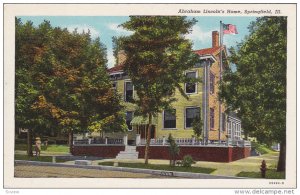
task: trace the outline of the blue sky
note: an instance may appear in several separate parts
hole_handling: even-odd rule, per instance
[[[130,35],[132,33],[121,28],[117,26],[130,19],[128,16],[20,16],[23,23],[29,20],[33,22],[33,24],[37,26],[45,20],[49,20],[52,26],[66,28],[70,31],[73,31],[76,27],[79,32],[83,31],[87,32],[89,28],[92,38],[100,37],[101,42],[104,43],[107,48],[108,67],[113,67],[115,60],[112,53],[112,36]],[[195,17],[198,21],[194,26],[191,34],[186,36],[193,41],[193,49],[198,50],[198,49],[207,48],[211,47],[211,32],[215,30],[219,30],[220,26],[220,20],[226,24],[233,24],[237,26],[238,34],[236,35],[224,35],[224,43],[228,48],[236,45],[236,43],[241,41],[245,36],[249,34],[248,28],[247,28],[251,21],[253,21],[257,18],[253,17],[228,17],[199,16]]]

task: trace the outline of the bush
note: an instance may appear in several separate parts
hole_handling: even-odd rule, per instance
[[[182,166],[185,167],[191,167],[192,164],[195,164],[195,162],[192,157],[193,156],[187,155],[186,154],[183,158],[182,162]]]

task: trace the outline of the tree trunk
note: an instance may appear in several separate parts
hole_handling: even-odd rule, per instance
[[[27,135],[27,155],[29,156],[33,156],[32,145],[32,131],[29,129],[28,128]]]
[[[286,162],[286,142],[284,139],[282,142],[281,140],[280,147],[280,151],[279,158],[277,166],[277,172],[285,172]]]
[[[147,139],[146,143],[145,152],[145,158],[144,156],[145,160],[145,164],[148,164],[149,153],[150,151],[150,146],[149,148],[150,144],[151,130],[152,124],[151,126],[152,120],[152,116],[153,115],[149,114],[149,122],[147,130],[147,135],[146,139]]]
[[[69,148],[69,152],[72,153],[73,143],[73,131],[71,130],[68,131],[68,136]]]

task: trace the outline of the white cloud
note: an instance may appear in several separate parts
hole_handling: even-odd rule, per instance
[[[115,57],[113,56],[113,52],[111,48],[108,48],[107,51],[107,56],[108,64],[108,68],[110,68],[114,66],[115,64]]]
[[[191,33],[187,35],[186,34],[186,38],[191,39],[193,41],[200,41],[202,43],[211,42],[211,34],[212,30],[208,31],[206,31],[202,30],[200,26],[194,26],[192,30],[192,33]]]
[[[77,32],[82,33],[82,32],[86,32],[90,31],[91,37],[92,38],[96,38],[100,36],[100,32],[95,29],[95,28],[85,24],[83,25],[79,25],[79,24],[77,25],[72,25],[65,27],[69,30],[67,31],[73,32],[76,28],[77,30]]]
[[[107,26],[110,30],[115,31],[117,35],[130,35],[134,32],[130,31],[129,31],[125,29],[120,26],[118,25],[120,24],[114,23],[110,23],[108,24],[107,25]]]

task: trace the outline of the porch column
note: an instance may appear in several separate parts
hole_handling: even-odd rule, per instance
[[[163,138],[162,145],[165,145],[166,143],[166,139],[164,135]]]
[[[136,145],[140,145],[141,143],[141,135],[140,134],[136,134]]]
[[[109,138],[105,137],[105,145],[109,144],[108,143],[108,139]]]
[[[124,135],[123,140],[123,144],[126,146],[128,142],[128,135]]]

